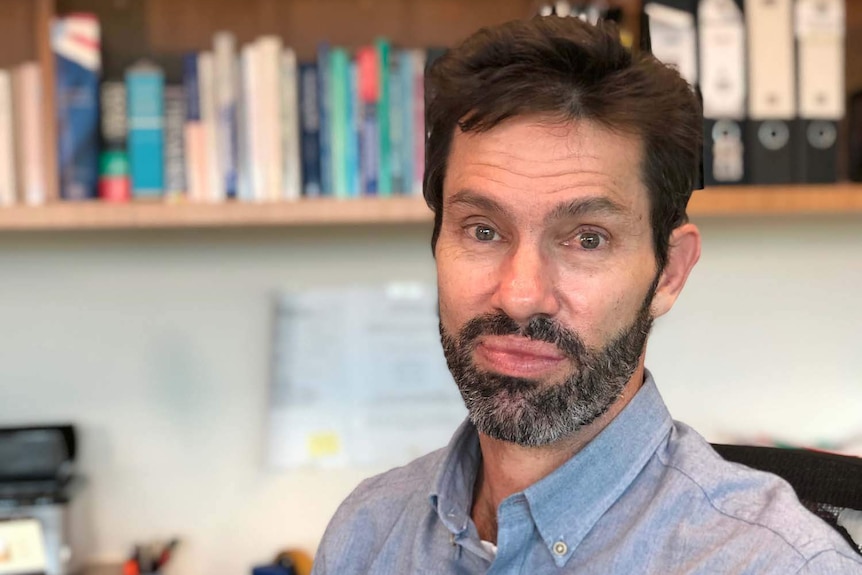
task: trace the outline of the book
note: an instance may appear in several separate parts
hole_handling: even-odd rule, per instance
[[[308,197],[316,197],[321,195],[320,170],[320,136],[317,67],[315,63],[300,63],[299,68],[300,100],[300,115],[302,178],[302,195]]]
[[[330,121],[331,97],[329,85],[330,74],[329,69],[329,45],[324,42],[319,44],[317,56],[317,68],[318,88],[317,92],[318,106],[320,182],[321,196],[329,196],[333,192],[331,155],[331,134]]]
[[[299,118],[298,71],[296,54],[291,48],[285,48],[282,55],[282,76],[281,80],[282,96],[282,129],[284,166],[283,167],[283,185],[282,198],[288,200],[300,199],[302,188],[301,160]]]
[[[51,26],[51,44],[55,66],[57,139],[59,188],[61,198],[67,200],[85,200],[97,197],[99,142],[99,78],[101,70],[100,45],[100,27],[97,18],[91,14],[80,13],[56,19]]]
[[[379,85],[378,62],[377,55],[374,48],[370,46],[364,46],[358,50],[357,55],[358,82],[359,100],[360,104],[358,112],[360,116],[359,120],[360,180],[362,195],[374,195],[378,194],[379,150],[380,140],[378,134],[379,129],[378,118]]]
[[[217,203],[222,202],[227,198],[227,191],[224,173],[221,169],[218,144],[218,131],[217,108],[215,89],[215,61],[213,51],[203,51],[198,56],[197,68],[198,76],[198,88],[200,96],[200,115],[202,126],[202,138],[204,145],[204,151],[203,155],[206,187],[204,201]]]
[[[99,165],[98,196],[101,200],[113,202],[125,202],[131,200],[131,186],[129,176],[128,156],[126,150],[128,130],[127,125],[127,98],[125,82],[117,81],[106,81],[100,87],[101,107],[101,135],[102,147],[99,157]]]
[[[349,57],[345,48],[335,47],[330,50],[330,61],[329,68],[330,78],[329,83],[331,103],[330,108],[330,141],[333,196],[343,198],[348,196],[347,156],[348,106]]]
[[[378,61],[379,87],[379,98],[377,108],[379,150],[378,195],[385,197],[392,196],[392,151],[390,125],[390,92],[391,88],[390,73],[390,45],[388,39],[380,38],[375,41]]]
[[[259,155],[263,174],[263,183],[262,198],[268,201],[277,201],[282,198],[283,188],[283,170],[282,115],[281,109],[282,103],[281,87],[282,67],[281,61],[283,48],[281,38],[277,36],[264,36],[257,39],[257,47],[254,54],[260,72],[257,104],[260,108],[259,124],[258,128],[261,133],[261,147],[255,152]]]
[[[17,203],[17,180],[15,156],[14,118],[11,74],[6,70],[0,70],[0,206],[10,206]]]
[[[164,76],[162,70],[154,64],[144,61],[134,65],[126,71],[126,84],[128,103],[128,150],[132,189],[132,193],[135,198],[157,198],[162,196],[164,191]]]
[[[167,86],[164,91],[164,146],[165,194],[168,199],[178,199],[185,195],[187,187],[185,168],[185,155],[184,126],[186,119],[186,98],[183,86]]]
[[[32,206],[42,205],[46,202],[47,189],[45,175],[45,143],[43,127],[45,120],[41,104],[43,95],[42,90],[41,70],[36,62],[27,62],[16,67],[13,73],[13,110],[15,110],[15,138],[18,151],[16,162],[20,176],[18,181],[20,190],[19,194],[25,205]]]
[[[401,57],[401,51],[395,50],[390,53],[389,72],[389,105],[388,109],[389,123],[389,144],[390,148],[389,163],[392,193],[398,195],[402,194],[406,188],[404,181],[404,157],[403,152],[405,145],[404,123],[403,118],[407,95],[404,90],[401,75],[402,66]]]
[[[240,190],[238,198],[242,201],[251,202],[262,199],[263,187],[263,179],[262,152],[263,144],[259,118],[261,111],[258,99],[260,88],[260,73],[256,54],[257,48],[256,44],[247,44],[241,50],[240,58],[242,105],[242,112],[240,141],[242,142],[240,156]]]
[[[347,192],[348,197],[356,197],[360,196],[359,133],[359,111],[360,105],[358,93],[358,68],[355,60],[350,62],[348,84],[347,107],[346,148],[347,184],[348,188]]]
[[[207,146],[205,129],[201,117],[201,97],[199,88],[198,53],[186,53],[183,58],[183,84],[186,101],[185,109],[186,113],[186,120],[184,126],[184,154],[187,189],[186,193],[187,199],[193,202],[201,202],[206,201],[209,189],[208,178]]]
[[[216,138],[220,173],[224,181],[225,197],[234,198],[237,194],[237,87],[238,83],[236,67],[236,40],[231,32],[220,31],[215,34],[213,40],[214,75],[213,79],[215,94],[215,119]]]
[[[423,50],[416,49],[411,51],[412,64],[411,68],[413,89],[412,94],[412,132],[413,141],[411,146],[413,154],[413,159],[411,172],[412,182],[411,190],[413,194],[420,196],[423,192],[423,184],[425,160],[425,142],[426,138],[425,115],[424,74],[426,63],[426,56]]]

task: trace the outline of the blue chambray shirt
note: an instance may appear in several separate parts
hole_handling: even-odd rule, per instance
[[[364,481],[339,508],[326,531],[315,561],[313,575],[502,574],[756,574],[862,574],[862,558],[830,527],[806,510],[783,479],[722,460],[702,437],[683,424],[672,421],[649,372],[644,384],[626,408],[588,445],[557,470],[530,487],[505,499],[498,508],[497,554],[483,546],[470,515],[474,482],[482,459],[476,429],[467,421],[459,428],[448,446],[404,466]]]

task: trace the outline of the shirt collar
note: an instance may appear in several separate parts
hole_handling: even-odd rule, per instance
[[[650,373],[646,370],[644,384],[621,413],[576,455],[552,473],[524,491],[535,524],[546,546],[552,551],[564,542],[567,552],[553,554],[558,565],[562,566],[589,531],[632,482],[658,447],[666,438],[672,426],[672,420]],[[430,501],[443,523],[454,536],[460,536],[468,529],[475,480],[481,457],[478,436],[474,426],[467,420],[459,427],[446,449],[434,480]]]

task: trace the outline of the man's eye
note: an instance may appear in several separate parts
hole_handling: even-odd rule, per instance
[[[606,240],[600,233],[587,231],[589,232],[583,232],[579,234],[575,238],[582,248],[586,250],[594,250],[603,246]]]
[[[481,242],[490,242],[499,239],[499,234],[492,228],[486,225],[477,225],[473,227],[475,238]]]

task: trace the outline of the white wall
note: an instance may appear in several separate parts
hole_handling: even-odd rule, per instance
[[[270,294],[280,288],[399,279],[434,280],[427,226],[365,228],[0,235],[0,425],[69,420],[81,426],[81,470],[90,480],[79,501],[90,519],[78,528],[92,533],[97,559],[121,558],[133,540],[177,533],[186,541],[170,574],[242,574],[286,545],[313,549],[338,501],[364,476],[374,471],[275,473],[261,469],[269,360]],[[704,255],[675,311],[656,325],[648,362],[675,416],[699,428],[711,438],[767,433],[789,439],[840,438],[862,429],[862,354],[858,354],[862,313],[862,218],[704,220]]]

